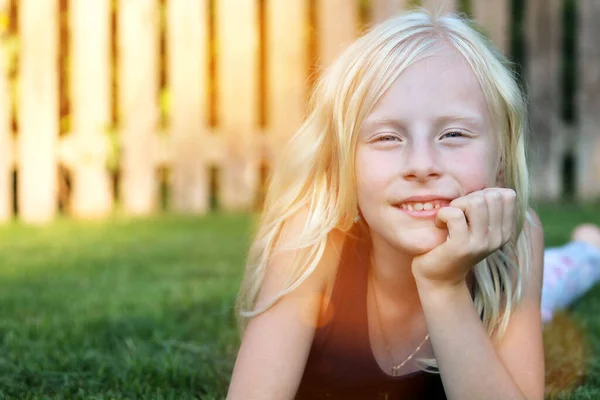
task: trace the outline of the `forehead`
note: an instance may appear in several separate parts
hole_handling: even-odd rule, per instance
[[[486,99],[476,76],[462,55],[457,51],[445,46],[432,55],[416,62],[403,71],[397,79],[379,100],[371,112],[367,117],[366,122],[371,122],[381,119],[391,118],[405,120],[436,120],[451,117],[477,119],[488,121],[488,113]]]

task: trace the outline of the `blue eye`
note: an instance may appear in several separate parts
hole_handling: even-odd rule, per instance
[[[458,138],[466,136],[461,132],[457,131],[452,131],[443,135],[443,137],[452,138]]]
[[[381,136],[378,138],[377,139],[378,142],[387,142],[392,141],[396,139],[398,139],[398,137],[393,135],[383,135],[385,136]]]

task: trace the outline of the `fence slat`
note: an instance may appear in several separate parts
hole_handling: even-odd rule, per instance
[[[562,0],[529,0],[526,12],[526,22],[527,66],[526,77],[530,102],[531,125],[533,136],[531,146],[530,162],[532,175],[536,178],[532,182],[532,196],[537,199],[544,200],[554,200],[559,198],[562,192],[561,170],[563,157],[566,150],[566,135],[561,132],[560,109],[560,73],[561,39],[562,33],[561,24]]]
[[[253,206],[258,188],[259,162],[255,136],[257,131],[258,79],[258,15],[257,2],[253,0],[219,0],[217,4],[217,33],[219,45],[218,76],[218,97],[219,101],[218,112],[221,133],[224,135],[227,155],[219,175],[220,205],[224,210],[247,210]]]
[[[511,1],[507,0],[472,0],[472,5],[473,15],[480,25],[485,29],[488,36],[504,54],[508,54],[510,42],[510,23]]]
[[[579,28],[578,36],[579,56],[578,110],[579,116],[579,139],[576,151],[577,161],[577,194],[580,199],[589,200],[600,198],[600,50],[598,40],[600,36],[600,25],[597,20],[600,16],[600,3],[596,0],[579,0],[577,4],[578,8]]]
[[[14,156],[13,151],[10,117],[11,108],[10,87],[7,67],[9,61],[6,48],[0,51],[0,222],[4,222],[12,219],[12,178],[11,174]],[[5,21],[8,21],[9,15],[9,0],[0,0],[0,13]],[[8,28],[5,25],[4,29]]]
[[[24,221],[32,223],[41,223],[49,221],[55,216],[57,209],[57,157],[56,153],[58,133],[58,65],[57,61],[58,47],[58,13],[56,0],[21,0],[19,6],[20,64],[18,117],[20,126],[18,150],[18,207],[20,215]]]
[[[272,158],[275,149],[279,149],[294,131],[298,129],[304,116],[305,104],[306,85],[308,74],[308,52],[306,44],[306,27],[308,23],[308,12],[306,0],[289,0],[285,3],[278,0],[272,0],[267,4],[268,44],[268,61],[267,70],[269,74],[267,96],[268,101],[269,123],[268,132]]]
[[[106,164],[108,147],[106,140],[106,133],[110,123],[111,113],[110,84],[110,0],[71,0],[70,20],[71,52],[71,90],[72,134],[76,144],[76,156],[73,164],[69,166],[73,175],[72,212],[75,216],[90,218],[103,217],[110,213],[112,206],[111,184]]]
[[[174,153],[171,162],[172,177],[171,192],[171,203],[174,210],[181,212],[203,213],[209,210],[209,183],[208,168],[206,160],[207,154],[211,149],[206,147],[205,134],[207,122],[207,105],[205,100],[208,87],[206,80],[207,76],[208,10],[207,1],[170,0],[168,4],[167,21],[168,84],[170,92],[170,132],[171,148]]]
[[[428,10],[434,12],[440,11],[442,14],[452,12],[456,12],[458,9],[457,0],[421,0],[422,6]]]
[[[8,17],[10,3],[17,1],[19,14],[19,94],[15,97],[19,131],[13,141],[11,121],[11,88],[6,69],[11,60],[10,49],[0,53],[0,222],[12,219],[12,168],[18,169],[17,205],[23,222],[46,223],[57,214],[58,162],[64,163],[72,172],[73,188],[71,203],[74,216],[103,217],[112,209],[112,189],[105,161],[109,151],[107,133],[111,120],[111,85],[110,22],[112,2],[117,2],[117,91],[121,153],[121,201],[128,214],[150,214],[157,209],[159,181],[155,169],[162,164],[172,169],[171,203],[176,211],[206,213],[210,202],[208,166],[219,165],[220,202],[224,210],[247,210],[254,205],[258,193],[260,157],[271,158],[303,121],[309,68],[307,34],[310,3],[316,7],[319,64],[326,68],[359,33],[359,0],[116,0],[69,0],[70,54],[70,84],[72,131],[59,139],[59,0],[1,0],[0,18]],[[527,0],[525,29],[528,60],[525,64],[533,135],[531,155],[532,195],[539,200],[558,200],[563,194],[563,160],[568,151],[574,150],[578,197],[584,201],[600,198],[600,48],[596,43],[600,33],[600,4],[595,0],[578,0],[578,126],[565,127],[561,119],[561,76],[563,0]],[[470,0],[474,16],[501,50],[508,54],[510,41],[510,0]],[[159,7],[166,7],[167,65],[170,107],[169,135],[159,135]],[[208,90],[209,3],[215,5],[217,54],[217,127],[208,127]],[[267,127],[259,127],[260,88],[259,3],[265,7]],[[408,7],[411,0],[371,0],[372,19],[376,24]],[[459,0],[420,0],[427,9],[444,13],[458,10]]]
[[[381,22],[407,8],[409,4],[409,0],[371,0],[372,14],[372,19],[374,24]]]
[[[156,209],[158,202],[158,186],[155,168],[154,144],[158,127],[158,83],[159,17],[157,0],[120,0],[118,11],[118,29],[119,91],[120,133],[122,150],[121,161],[121,194],[124,211],[134,215],[148,214]]]
[[[357,2],[352,0],[318,0],[318,43],[320,64],[324,67],[329,66],[333,61],[358,35],[358,21],[359,19]]]

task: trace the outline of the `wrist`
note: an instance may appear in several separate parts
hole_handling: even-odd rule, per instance
[[[438,281],[422,278],[415,277],[416,286],[420,297],[423,298],[423,296],[430,297],[434,296],[437,297],[443,297],[452,296],[466,290],[468,293],[468,287],[466,279],[460,279],[453,281]]]

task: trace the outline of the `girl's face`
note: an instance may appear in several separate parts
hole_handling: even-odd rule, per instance
[[[356,152],[356,176],[359,208],[370,229],[373,240],[384,240],[390,245],[411,255],[422,254],[445,242],[448,230],[436,227],[434,221],[437,208],[445,206],[453,199],[484,188],[496,186],[500,155],[497,143],[498,133],[494,132],[483,92],[475,75],[460,54],[446,46],[434,56],[419,61],[404,71],[377,103],[362,125]]]

